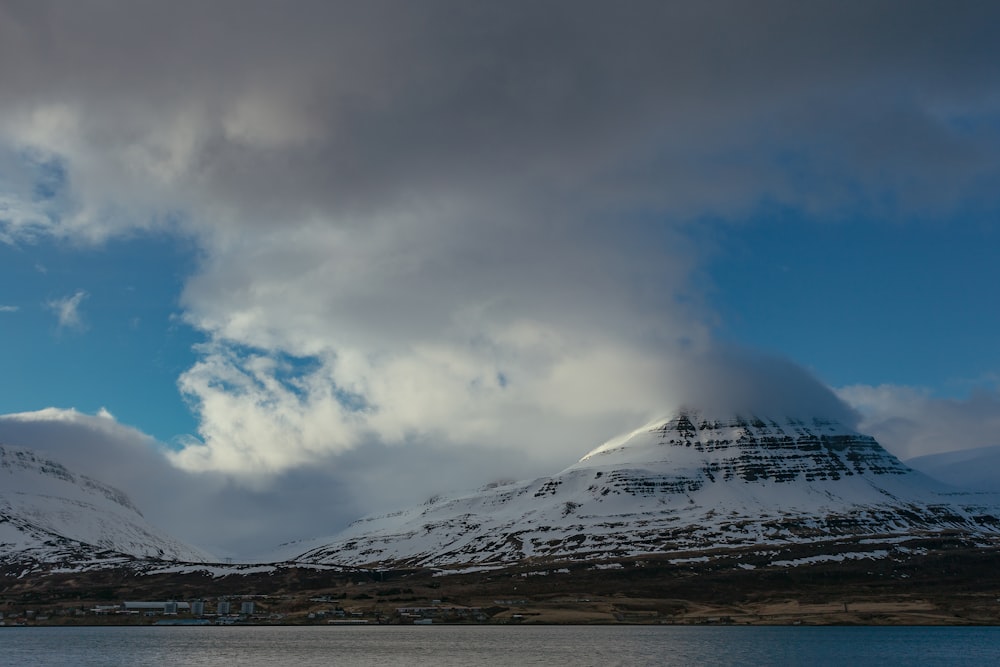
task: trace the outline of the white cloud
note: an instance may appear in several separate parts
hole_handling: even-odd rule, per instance
[[[1000,392],[984,387],[975,390],[965,398],[937,398],[926,388],[895,385],[855,385],[838,389],[836,393],[862,415],[859,429],[874,436],[882,445],[901,458],[906,458],[1000,444]]]
[[[573,242],[554,248],[532,218],[510,221],[453,204],[438,209],[389,215],[362,223],[305,222],[292,229],[250,230],[218,247],[187,287],[183,301],[189,322],[212,335],[213,343],[199,348],[203,359],[181,377],[180,387],[198,411],[203,447],[192,446],[176,457],[186,467],[265,471],[299,464],[310,457],[346,450],[373,438],[397,445],[428,436],[456,446],[505,446],[548,453],[562,464],[584,453],[593,438],[610,436],[663,409],[663,362],[682,342],[695,347],[707,338],[697,302],[673,304],[694,260],[637,254],[606,245],[603,236],[581,227]],[[638,271],[657,285],[639,300],[622,287]],[[289,365],[288,355],[307,359]],[[475,214],[479,222],[462,222]]]
[[[86,326],[80,311],[82,302],[89,296],[87,292],[83,290],[78,290],[72,295],[48,301],[45,306],[55,314],[57,318],[59,327],[64,328],[80,330],[84,329]]]
[[[337,354],[309,359],[308,370],[293,372],[288,361],[261,351],[240,350],[232,344],[217,344],[203,351],[203,360],[181,378],[181,387],[199,413],[201,441],[171,456],[177,464],[191,470],[211,469],[258,475],[303,465],[314,458],[342,454],[375,441],[397,448],[421,441],[466,451],[492,448],[533,463],[533,475],[548,474],[569,464],[606,439],[686,405],[701,408],[708,414],[750,413],[786,416],[828,416],[853,425],[858,417],[817,380],[790,362],[741,351],[708,346],[631,348],[613,339],[575,339],[565,331],[523,324],[487,337],[482,331],[475,344],[424,344],[370,352],[373,348],[342,348]]]
[[[577,349],[554,358],[546,367],[534,368],[516,358],[500,369],[494,358],[463,347],[441,345],[383,353],[386,357],[372,363],[364,349],[348,349],[318,362],[316,369],[282,380],[281,361],[259,353],[241,356],[221,345],[181,378],[181,387],[197,407],[204,446],[190,446],[173,456],[185,468],[255,473],[270,472],[300,465],[319,456],[344,452],[372,440],[398,446],[428,440],[463,449],[503,448],[512,455],[540,459],[551,469],[573,462],[598,440],[645,418],[659,390],[643,360],[600,349]]]
[[[11,313],[19,311],[19,306],[7,305],[0,305],[0,313]]]

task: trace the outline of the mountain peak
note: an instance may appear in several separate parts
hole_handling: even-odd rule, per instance
[[[655,420],[632,432],[608,441],[586,454],[574,467],[604,465],[620,462],[664,463],[669,462],[681,463],[686,459],[693,461],[708,458],[724,458],[728,455],[746,455],[758,450],[777,451],[795,444],[799,451],[816,451],[824,449],[841,449],[833,445],[851,443],[866,449],[875,447],[884,452],[871,437],[864,436],[834,420],[824,417],[799,418],[793,417],[763,417],[753,414],[737,414],[720,417],[707,415],[692,408],[679,411],[669,418]],[[682,454],[681,447],[690,451],[686,454]]]

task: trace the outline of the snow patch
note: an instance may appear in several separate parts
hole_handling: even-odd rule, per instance
[[[776,567],[794,567],[823,562],[841,562],[845,560],[876,559],[882,559],[888,557],[890,553],[888,550],[876,550],[868,552],[849,552],[811,556],[797,559],[772,561],[770,565]]]

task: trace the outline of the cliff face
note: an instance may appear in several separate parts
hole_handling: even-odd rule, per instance
[[[563,471],[545,479],[490,486],[473,493],[434,498],[423,506],[357,521],[345,532],[313,546],[297,559],[305,563],[445,565],[511,562],[534,557],[585,559],[659,553],[710,551],[762,544],[817,542],[849,536],[866,536],[876,539],[951,531],[992,535],[1000,532],[1000,513],[989,496],[956,492],[904,466],[870,437],[825,419],[771,419],[737,416],[720,419],[684,412],[603,444]]]

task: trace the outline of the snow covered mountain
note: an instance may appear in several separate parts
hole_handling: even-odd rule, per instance
[[[1000,446],[989,446],[915,457],[906,461],[907,465],[943,482],[960,487],[1000,493]]]
[[[1000,512],[992,495],[957,492],[903,465],[872,438],[827,420],[741,418],[711,419],[688,411],[652,424],[594,449],[574,465],[553,476],[530,481],[491,485],[472,493],[431,498],[423,506],[359,520],[338,536],[315,542],[295,560],[302,563],[379,564],[438,566],[517,562],[529,558],[602,559],[646,554],[728,550],[747,546],[816,543],[854,536],[891,542],[905,536],[961,532],[968,535],[1000,535]]]
[[[56,566],[75,566],[88,562],[104,562],[137,558],[197,562],[209,560],[206,554],[171,537],[149,524],[123,492],[86,476],[73,473],[59,463],[24,449],[0,446],[0,565],[33,564]]]

